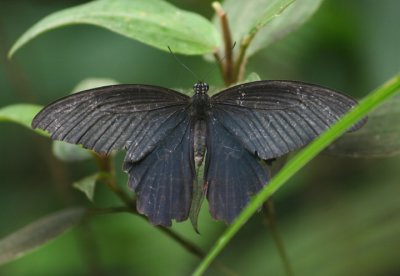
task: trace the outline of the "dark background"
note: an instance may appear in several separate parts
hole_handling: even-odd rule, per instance
[[[334,156],[320,155],[277,193],[274,199],[281,234],[297,275],[400,275],[400,242],[399,157],[375,159],[352,159]],[[142,83],[189,89],[196,80],[177,63],[170,54],[92,26],[74,26],[49,32],[30,42],[17,53],[12,61],[6,60],[6,54],[16,39],[34,23],[50,13],[85,1],[0,1],[0,107],[24,101],[43,105],[69,93],[78,82],[89,77],[111,78],[123,83]],[[399,0],[326,0],[311,20],[281,41],[253,56],[249,61],[248,72],[255,71],[264,79],[293,79],[316,83],[339,90],[358,98],[362,97],[398,72],[400,68]],[[0,268],[0,275],[81,275],[85,274],[158,275],[188,275],[200,261],[141,218],[126,214],[98,216],[90,222],[67,233],[58,239],[29,255]],[[82,194],[71,187],[72,182],[96,171],[94,161],[63,163],[51,155],[51,141],[14,123],[0,123],[0,238],[31,222],[67,206],[90,205]],[[220,255],[219,260],[240,275],[284,275],[269,229],[264,225],[262,214],[256,214]],[[207,250],[224,229],[224,225],[211,219],[207,211],[207,206],[203,206],[200,223],[201,236],[194,233],[189,222],[174,224],[173,229]],[[206,1],[179,1],[173,3],[182,8],[198,12],[209,18],[213,15]],[[183,61],[199,75],[205,74],[214,66],[199,57],[182,57]],[[119,201],[100,184],[96,192],[96,202],[98,206],[116,205]],[[221,86],[221,81],[216,74],[206,80],[213,86]],[[126,176],[120,173],[120,187],[126,187]],[[219,274],[211,269],[210,274]],[[116,165],[119,172],[120,161]]]

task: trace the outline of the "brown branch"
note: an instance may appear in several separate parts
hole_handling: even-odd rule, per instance
[[[217,2],[213,2],[212,5],[220,21],[221,29],[223,37],[224,45],[224,56],[225,62],[223,66],[224,70],[223,71],[223,77],[226,86],[228,86],[235,82],[235,76],[233,70],[233,50],[232,46],[233,44],[229,24],[226,14],[221,5]],[[217,59],[217,61],[221,61],[221,59]]]

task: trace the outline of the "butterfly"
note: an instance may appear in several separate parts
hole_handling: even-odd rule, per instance
[[[198,82],[193,86],[194,94],[190,97],[170,89],[151,85],[129,84],[106,86],[83,91],[60,99],[44,107],[32,120],[32,127],[49,131],[52,139],[77,144],[101,154],[108,154],[115,150],[126,149],[123,170],[129,175],[128,186],[137,193],[137,211],[147,217],[153,225],[171,226],[172,220],[183,221],[188,218],[193,198],[193,191],[196,181],[201,181],[202,191],[208,200],[210,212],[213,218],[231,223],[254,195],[267,183],[271,176],[263,161],[274,159],[304,146],[326,130],[342,116],[357,104],[355,100],[336,91],[316,85],[296,81],[272,80],[240,84],[226,89],[210,97],[208,93],[209,87],[206,82]],[[196,170],[205,159],[203,179],[198,180]],[[365,119],[352,126],[350,131],[358,129],[365,123]]]

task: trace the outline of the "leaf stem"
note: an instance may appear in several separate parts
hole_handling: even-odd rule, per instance
[[[286,252],[284,244],[278,229],[274,210],[273,202],[271,198],[270,197],[263,205],[263,211],[266,224],[269,226],[271,233],[273,239],[278,251],[278,253],[282,261],[283,265],[285,271],[288,276],[292,276],[294,275],[290,261]]]

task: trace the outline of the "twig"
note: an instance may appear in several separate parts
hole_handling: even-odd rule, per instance
[[[223,35],[224,47],[224,56],[225,62],[223,66],[223,77],[226,87],[235,82],[236,76],[232,73],[234,73],[233,68],[233,51],[232,46],[233,44],[228,20],[226,14],[219,2],[214,2],[211,4],[220,20],[221,30]],[[221,60],[218,56],[217,61]]]

